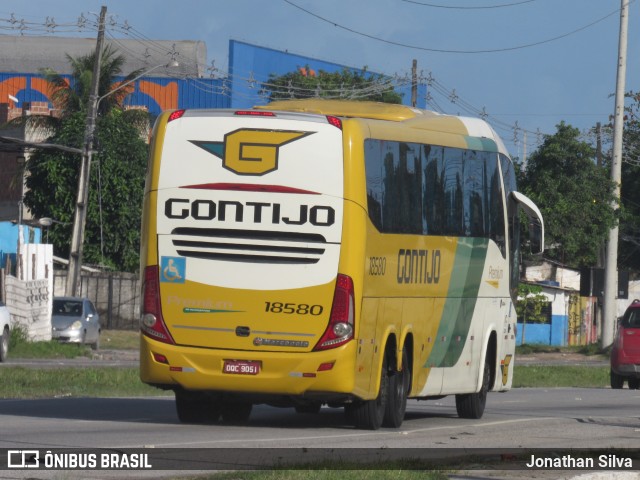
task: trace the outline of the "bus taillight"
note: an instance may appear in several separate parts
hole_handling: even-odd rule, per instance
[[[340,346],[353,339],[354,331],[355,306],[354,301],[354,290],[352,278],[345,275],[339,274],[337,278],[329,324],[321,339],[313,350],[324,350]]]
[[[167,329],[162,316],[160,301],[159,281],[158,278],[159,274],[158,265],[146,267],[144,276],[143,295],[143,309],[141,317],[141,331],[148,336],[158,341],[170,344],[176,344]]]
[[[185,109],[179,109],[181,110],[177,110],[171,113],[168,119],[167,123],[180,118],[184,115],[185,111]]]
[[[327,120],[329,123],[330,124],[341,130],[342,130],[342,121],[340,118],[333,116],[326,116]]]

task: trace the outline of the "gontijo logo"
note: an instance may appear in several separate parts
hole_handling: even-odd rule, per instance
[[[223,142],[202,141],[192,140],[190,142],[212,154],[222,159],[224,168],[241,175],[262,175],[278,169],[279,148],[315,132],[279,130],[245,129],[239,129],[226,134]]]

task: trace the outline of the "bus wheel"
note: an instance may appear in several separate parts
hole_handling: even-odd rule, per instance
[[[474,419],[478,419],[482,417],[485,408],[491,373],[489,362],[489,358],[486,358],[484,363],[483,378],[482,385],[479,392],[470,394],[461,394],[455,396],[457,413],[460,418]]]
[[[217,422],[220,416],[220,405],[218,400],[203,392],[197,392],[182,390],[175,390],[176,407],[178,418],[182,423],[188,423],[211,424]]]
[[[386,427],[399,428],[404,420],[407,402],[407,397],[410,385],[410,381],[411,373],[409,369],[408,357],[405,349],[402,358],[402,369],[399,371],[393,371],[389,378],[389,385],[388,383],[389,392],[384,419],[382,425]]]
[[[380,386],[377,398],[373,400],[362,401],[356,404],[352,404],[346,412],[349,417],[352,418],[356,428],[372,430],[376,430],[380,428],[383,422],[387,405],[389,393],[389,376],[387,370],[387,360],[385,354],[381,370],[381,375]]]
[[[629,378],[627,382],[628,384],[629,389],[635,390],[633,389],[639,389],[640,385],[640,379],[636,378]]]
[[[231,402],[225,402],[222,406],[222,419],[225,423],[237,425],[246,423],[250,416],[252,409],[252,403],[239,401],[237,402],[229,401]]]

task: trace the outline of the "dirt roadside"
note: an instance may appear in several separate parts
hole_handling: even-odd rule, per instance
[[[520,355],[516,354],[515,361],[517,365],[558,365],[595,366],[604,366],[609,365],[609,360],[608,356],[602,355],[586,355],[577,353],[545,352],[543,353],[526,354]]]
[[[609,361],[608,357],[603,355],[586,355],[578,353],[542,352],[541,353],[525,354],[520,355],[516,354],[515,361],[517,365],[533,366],[534,365],[569,365],[590,366],[588,365],[601,366],[608,365]],[[110,362],[116,361],[125,362],[135,362],[139,361],[139,350],[124,350],[102,349],[95,352],[91,352],[91,360]]]

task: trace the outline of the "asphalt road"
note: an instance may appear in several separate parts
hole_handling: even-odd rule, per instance
[[[0,448],[42,449],[95,448],[115,449],[154,448],[214,449],[203,455],[208,459],[203,468],[237,469],[245,465],[266,448],[282,449],[280,455],[298,460],[304,457],[302,449],[331,449],[332,458],[339,457],[341,449],[349,459],[354,454],[349,449],[387,455],[401,449],[418,448],[430,455],[441,452],[458,454],[480,448],[509,452],[512,448],[540,448],[561,451],[568,448],[627,448],[640,449],[640,419],[638,415],[640,391],[623,390],[558,388],[554,389],[515,389],[507,393],[490,393],[484,418],[477,420],[464,420],[457,417],[453,397],[435,401],[410,401],[405,421],[401,429],[355,430],[345,420],[342,409],[323,408],[318,415],[298,414],[292,409],[280,409],[263,405],[256,406],[247,425],[184,425],[177,421],[173,396],[149,398],[63,398],[28,400],[0,400]],[[66,478],[105,478],[99,476]],[[223,458],[217,453],[226,448]]]
[[[640,447],[639,391],[624,390],[563,388],[547,389],[531,388],[490,394],[484,417],[479,420],[465,420],[457,418],[453,396],[434,401],[409,401],[405,422],[400,430],[384,429],[377,431],[354,430],[345,420],[342,409],[323,408],[318,415],[298,414],[292,409],[283,409],[262,405],[255,407],[247,426],[220,425],[181,425],[176,418],[173,396],[140,398],[62,398],[27,400],[0,400],[1,448],[11,448],[17,445],[52,447],[80,447],[84,446],[133,448],[146,446],[159,447],[272,447],[276,448],[321,447],[352,447],[383,448],[387,447],[470,448],[552,447],[557,448]]]
[[[465,420],[457,418],[453,396],[434,401],[409,401],[405,422],[399,430],[383,429],[373,432],[353,429],[345,419],[342,409],[323,408],[318,415],[298,414],[292,409],[281,409],[263,405],[255,406],[248,425],[184,425],[177,421],[173,396],[141,398],[60,398],[29,400],[0,400],[0,449],[61,449],[94,448],[111,449],[144,448],[157,453],[167,449],[187,449],[190,455],[182,454],[180,472],[201,464],[202,456],[208,459],[203,469],[235,469],[256,461],[256,456],[271,456],[271,449],[277,449],[279,457],[305,458],[314,449],[322,449],[320,456],[353,458],[355,447],[355,455],[393,455],[401,449],[420,449],[419,455],[445,456],[476,451],[480,448],[503,452],[513,449],[540,449],[561,451],[567,448],[616,448],[640,450],[640,419],[637,412],[640,391],[560,388],[556,389],[514,389],[506,393],[490,393],[484,417],[479,420]],[[138,367],[137,352],[104,350],[89,358],[65,360],[32,360],[10,359],[6,366],[19,365],[36,368],[103,366]],[[116,472],[65,472],[62,477],[54,471],[32,472],[0,471],[0,478],[58,479],[157,478],[161,472],[137,472],[133,475]],[[573,474],[549,471],[501,471],[480,472],[474,470],[461,473],[454,478],[492,479],[531,478],[545,479],[571,478]],[[606,359],[563,354],[537,354],[517,357],[518,364],[607,365]],[[177,475],[176,471],[164,471],[163,475]],[[606,475],[598,478],[619,478]]]

